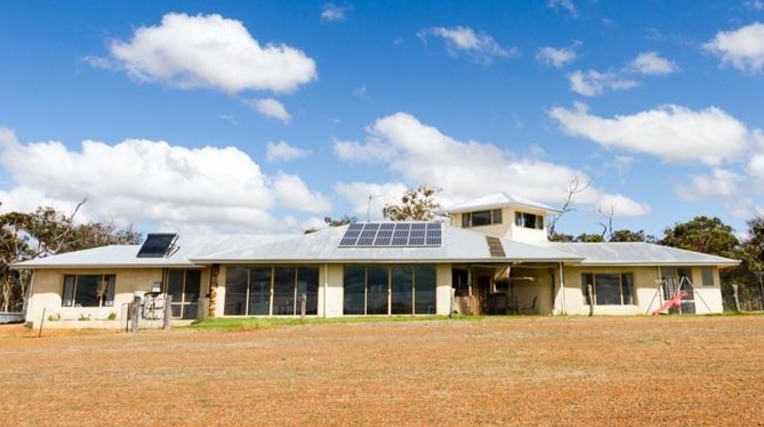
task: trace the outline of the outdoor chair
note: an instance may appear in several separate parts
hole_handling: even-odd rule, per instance
[[[537,296],[534,296],[531,303],[526,305],[522,305],[520,308],[520,313],[523,314],[535,314],[536,312],[536,308]]]

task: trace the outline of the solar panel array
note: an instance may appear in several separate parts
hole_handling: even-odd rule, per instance
[[[442,234],[441,223],[409,222],[392,222],[388,223],[356,223],[350,224],[339,244],[339,247],[436,247],[442,245]]]
[[[173,246],[178,237],[178,233],[149,233],[145,241],[136,256],[138,257],[153,258],[160,258],[165,256]]]

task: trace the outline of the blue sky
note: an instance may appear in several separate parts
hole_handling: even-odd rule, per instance
[[[597,0],[360,2],[262,1],[258,2],[134,1],[7,1],[0,3],[0,210],[28,211],[47,204],[67,212],[87,197],[78,219],[133,224],[138,231],[297,232],[323,223],[324,216],[379,219],[385,203],[395,203],[405,189],[427,184],[440,189],[437,199],[445,206],[500,191],[561,207],[574,179],[581,183],[574,197],[574,211],[562,216],[557,229],[568,234],[597,233],[610,217],[614,229],[642,230],[660,237],[664,228],[700,215],[717,216],[741,233],[764,205],[764,121],[760,99],[764,91],[764,0],[704,1],[614,1]]]

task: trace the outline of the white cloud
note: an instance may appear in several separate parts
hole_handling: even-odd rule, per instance
[[[280,205],[286,208],[298,210],[305,212],[326,212],[331,210],[331,203],[328,198],[319,193],[314,194],[310,192],[307,186],[299,176],[279,173],[274,182],[273,188],[277,199]]]
[[[192,149],[171,145],[167,142],[133,139],[110,145],[94,141],[83,141],[80,151],[74,151],[55,141],[21,144],[14,138],[4,136],[0,137],[0,161],[17,186],[0,194],[4,209],[30,210],[31,206],[53,204],[57,207],[69,207],[85,198],[89,199],[82,212],[86,217],[115,219],[122,223],[161,223],[165,227],[210,227],[220,230],[225,228],[255,231],[279,230],[280,222],[271,218],[271,211],[285,206],[309,212],[328,207],[326,199],[321,194],[311,194],[299,179],[282,174],[272,178],[262,173],[260,167],[245,153],[234,147],[221,148],[207,147]]]
[[[676,63],[660,56],[657,52],[645,52],[638,55],[632,62],[630,68],[638,73],[650,75],[669,74],[678,72],[680,69]]]
[[[278,142],[268,142],[266,148],[266,158],[269,162],[288,161],[307,156],[309,151],[292,146],[283,140]]]
[[[249,33],[241,22],[216,15],[190,15],[170,13],[163,16],[160,26],[137,27],[130,42],[115,40],[110,45],[111,58],[131,76],[139,81],[162,82],[182,88],[215,88],[231,93],[247,90],[268,90],[276,92],[290,92],[316,78],[316,62],[299,50],[283,44],[269,44],[263,47]],[[88,61],[99,65],[97,60]]]
[[[274,118],[286,123],[290,122],[291,116],[281,102],[271,98],[264,98],[262,99],[255,99],[242,101],[247,105],[254,109],[261,114],[267,117]]]
[[[712,196],[719,196],[726,198],[733,196],[737,192],[739,183],[744,181],[744,177],[741,175],[726,169],[715,167],[712,170],[710,175],[693,175],[690,180],[689,184],[676,187],[676,193],[682,198],[686,200],[695,200],[705,198]]]
[[[627,197],[620,194],[605,194],[598,200],[597,205],[598,211],[621,217],[628,216],[641,216],[646,215],[650,212],[650,208],[648,205],[638,203]]]
[[[465,52],[471,55],[476,61],[487,64],[491,62],[495,57],[508,57],[516,55],[517,52],[515,48],[506,49],[502,47],[489,35],[484,33],[476,34],[470,27],[459,26],[451,28],[441,27],[436,27],[420,30],[417,34],[423,41],[428,36],[434,36],[443,38],[445,40],[447,49],[451,55],[457,56],[459,52]]]
[[[353,153],[364,159],[369,159],[369,153],[383,152],[386,156],[372,157],[376,161],[382,163],[392,172],[409,185],[430,184],[444,190],[438,194],[438,198],[445,206],[494,192],[503,191],[558,206],[566,199],[571,178],[577,175],[585,182],[590,181],[583,172],[568,167],[531,158],[521,158],[492,144],[473,141],[459,141],[420,121],[410,114],[398,113],[379,119],[367,129],[365,143],[353,142]],[[591,187],[577,196],[577,202],[594,207],[599,199],[607,196],[607,192]],[[634,202],[630,204],[624,201],[622,205],[630,209],[641,204]],[[632,211],[638,214],[644,211],[643,207]],[[354,160],[358,158],[348,155],[343,159]],[[364,189],[363,197],[373,193]],[[359,206],[364,200],[357,200]]]
[[[601,73],[594,70],[589,70],[585,72],[576,71],[568,75],[571,90],[581,95],[588,96],[595,96],[604,94],[608,90],[627,90],[639,86],[636,81],[625,79],[612,72]]]
[[[577,12],[575,6],[571,0],[548,0],[547,7],[555,9],[560,8],[565,10],[575,16]]]
[[[764,67],[764,24],[760,23],[755,23],[730,31],[717,33],[713,39],[704,44],[703,48],[719,57],[724,65],[731,65],[737,69],[754,73],[763,71]]]
[[[571,49],[562,48],[558,49],[546,46],[539,49],[536,55],[536,59],[542,62],[553,65],[555,68],[559,68],[575,59],[577,55],[575,51]]]
[[[341,214],[344,215],[356,216],[359,220],[378,220],[382,218],[382,210],[385,205],[400,203],[400,197],[408,188],[404,183],[396,182],[382,184],[358,182],[350,183],[338,183],[334,185],[334,191],[350,203],[352,212]]]
[[[700,111],[694,111],[682,106],[669,105],[627,116],[617,116],[611,119],[591,115],[585,105],[577,103],[574,109],[556,107],[549,112],[549,116],[558,121],[563,131],[568,134],[585,137],[607,148],[617,148],[654,155],[666,161],[700,161],[709,165],[717,165],[725,161],[736,159],[745,151],[755,136],[744,124],[714,106]]]
[[[328,22],[342,21],[346,19],[346,15],[350,8],[348,7],[340,6],[330,3],[328,3],[323,6],[321,14],[321,20]]]
[[[335,139],[333,143],[333,148],[335,155],[341,159],[346,160],[367,163],[374,163],[387,161],[393,157],[394,153],[391,147],[376,141],[368,141],[364,144],[354,141],[344,141]]]

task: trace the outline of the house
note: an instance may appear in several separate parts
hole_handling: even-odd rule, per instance
[[[173,319],[194,319],[203,316],[293,316],[302,314],[321,317],[376,315],[523,314],[590,314],[643,314],[665,309],[679,291],[686,293],[679,306],[684,312],[715,313],[723,311],[718,270],[739,264],[737,260],[645,243],[563,243],[547,241],[547,218],[560,212],[548,206],[500,192],[440,211],[446,220],[435,222],[362,222],[300,235],[178,235],[174,233],[150,233],[142,245],[113,245],[57,255],[13,264],[13,268],[33,271],[26,309],[26,320],[33,325],[45,320],[126,320],[127,306],[137,295],[153,301],[143,309],[160,307],[151,299],[170,294],[170,307]]]

